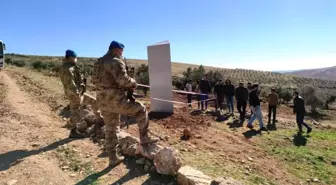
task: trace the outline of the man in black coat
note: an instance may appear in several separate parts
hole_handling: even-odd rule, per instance
[[[295,91],[294,96],[294,104],[293,111],[295,115],[296,113],[296,119],[299,130],[299,133],[302,133],[302,125],[306,127],[307,129],[307,133],[310,133],[312,130],[312,128],[304,122],[304,118],[306,114],[305,104],[304,100],[300,95],[299,97],[299,92]]]
[[[214,87],[214,92],[216,96],[217,100],[216,107],[216,112],[219,107],[220,111],[224,110],[223,109],[224,95],[224,83],[223,85],[222,80],[218,80],[217,84]]]
[[[202,111],[207,110],[209,95],[211,92],[211,88],[209,80],[208,82],[208,77],[209,76],[205,75],[204,76],[200,81],[199,85],[200,93],[202,94],[201,97],[201,109]],[[205,110],[204,107],[204,102],[205,104]]]
[[[241,122],[244,122],[245,115],[246,111],[246,109],[249,93],[248,89],[243,86],[245,85],[241,82],[240,84],[239,82],[239,87],[236,88],[235,93],[235,97],[236,99],[238,112],[240,113],[240,118]]]
[[[225,83],[224,89],[225,89],[226,100],[228,105],[229,111],[229,113],[234,113],[234,101],[235,89],[234,85],[232,85],[230,80],[228,78]]]

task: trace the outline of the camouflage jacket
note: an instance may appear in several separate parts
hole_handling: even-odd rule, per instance
[[[95,85],[98,90],[107,89],[129,89],[136,86],[137,85],[136,81],[127,74],[126,67],[125,63],[119,58],[113,56],[109,54],[106,54],[95,62],[93,72],[92,81]]]
[[[60,65],[59,75],[64,88],[64,93],[65,91],[66,95],[71,93],[72,94],[79,94],[82,90],[83,85],[84,87],[83,79],[80,73],[79,69],[77,65],[71,62],[65,61],[64,60],[61,66]]]

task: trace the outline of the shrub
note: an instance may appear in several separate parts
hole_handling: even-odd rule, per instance
[[[40,61],[35,61],[32,63],[32,67],[37,70],[38,70],[38,71],[47,69],[48,65],[47,63]]]
[[[336,101],[336,96],[334,95],[333,95],[329,96],[330,97],[326,100],[325,105],[326,109],[329,109],[329,105],[332,103]]]
[[[6,64],[12,64],[13,63],[11,58],[6,58],[5,61]]]
[[[316,112],[316,108],[323,105],[323,101],[316,95],[316,89],[312,86],[306,85],[308,86],[304,86],[301,90],[301,95],[305,100],[306,105],[310,106],[311,107],[311,111],[312,113]]]
[[[283,90],[285,91],[281,91],[279,94],[279,98],[281,99],[286,103],[290,102],[293,98],[293,97],[292,93],[288,90]]]
[[[18,67],[24,67],[26,65],[25,61],[19,60],[14,60],[12,63],[12,65],[14,65]]]
[[[135,71],[135,77],[138,83],[146,85],[149,85],[149,80],[148,65],[143,64],[139,66]],[[147,92],[149,91],[149,88],[145,87],[139,87],[139,89],[143,91],[144,95],[147,96]]]

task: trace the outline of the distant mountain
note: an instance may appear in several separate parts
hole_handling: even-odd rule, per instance
[[[284,73],[285,74],[286,73],[290,73],[296,71],[294,70],[279,70],[277,71],[273,71],[271,72]]]
[[[304,77],[320,79],[327,80],[331,80],[336,81],[336,66],[332,66],[334,67],[319,68],[317,69],[301,70],[289,72],[286,73],[289,74],[290,74]]]

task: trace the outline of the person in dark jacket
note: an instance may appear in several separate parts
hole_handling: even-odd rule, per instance
[[[266,129],[264,126],[262,118],[262,113],[261,109],[259,96],[258,93],[259,89],[259,85],[258,84],[254,84],[251,89],[251,90],[249,94],[249,103],[253,112],[253,114],[248,123],[247,127],[251,129],[253,128],[253,127],[252,123],[256,120],[254,119],[258,119],[260,128],[260,131],[265,131]]]
[[[208,77],[209,76],[205,75],[204,76],[200,82],[199,86],[201,95],[201,109],[202,111],[207,110],[209,95],[211,92],[211,88],[209,80],[208,82]],[[204,102],[205,104],[205,110],[204,107]]]
[[[241,122],[244,122],[245,115],[246,113],[246,109],[249,93],[247,88],[245,88],[243,82],[239,83],[239,87],[236,88],[235,93],[235,97],[236,99],[238,112],[240,113],[240,118]]]
[[[250,93],[250,92],[252,88],[252,83],[250,82],[248,82],[247,85],[248,92]],[[252,116],[253,114],[253,112],[251,108],[249,108],[251,113]]]
[[[230,80],[228,78],[225,83],[225,87],[224,85],[226,100],[228,105],[229,111],[229,113],[234,113],[234,101],[235,89],[234,85],[232,85]]]
[[[214,92],[216,96],[217,100],[216,105],[216,112],[219,107],[220,111],[224,110],[223,109],[224,95],[224,83],[223,85],[222,80],[218,80],[217,84],[214,87]]]
[[[200,104],[201,98],[200,94],[197,94],[196,97],[198,106],[198,110],[200,110]],[[196,92],[196,93],[200,93],[200,90],[199,85],[200,81],[198,80],[197,79]]]
[[[304,122],[304,118],[306,114],[305,104],[304,100],[300,95],[299,97],[299,92],[295,91],[294,96],[294,102],[293,111],[295,115],[296,113],[296,119],[299,130],[299,133],[302,133],[302,125],[306,127],[307,129],[307,133],[310,133],[312,130],[312,128]]]

